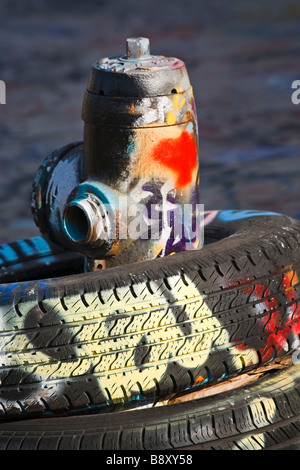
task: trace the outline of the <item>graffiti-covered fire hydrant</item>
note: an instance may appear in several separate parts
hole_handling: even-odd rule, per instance
[[[196,113],[193,94],[185,64],[179,59],[151,55],[148,38],[129,38],[127,42],[127,50],[124,56],[100,59],[92,65],[82,107],[82,118],[84,122],[84,142],[76,142],[54,152],[47,158],[39,170],[34,181],[32,196],[32,209],[35,221],[43,234],[48,236],[51,241],[82,254],[86,257],[87,270],[94,270],[167,255],[188,249],[198,248],[201,243],[201,237],[194,223],[195,213],[198,203],[198,134]]]

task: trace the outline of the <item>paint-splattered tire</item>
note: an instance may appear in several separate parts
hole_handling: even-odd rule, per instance
[[[190,399],[186,395],[186,400],[160,407],[105,414],[23,420],[0,423],[0,450],[8,450],[130,450],[167,451],[173,453],[182,450],[262,450],[299,448],[300,434],[300,365],[287,365],[282,369],[276,369],[277,364],[271,369],[256,371],[258,378],[236,388],[232,382],[231,389],[200,398]]]
[[[1,284],[1,309],[0,334],[1,341],[0,396],[0,414],[2,419],[69,413],[107,409],[107,405],[143,403],[239,374],[260,366],[287,354],[299,344],[300,320],[299,300],[300,224],[295,220],[282,215],[221,211],[205,229],[206,236],[211,242],[198,251],[185,252],[165,258],[110,269],[102,272],[86,273],[49,279]]]

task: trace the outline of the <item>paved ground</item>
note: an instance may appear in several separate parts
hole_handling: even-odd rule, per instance
[[[99,57],[117,54],[124,51],[126,37],[142,35],[150,38],[153,53],[179,57],[186,62],[195,92],[199,118],[201,161],[201,197],[206,209],[263,209],[277,211],[300,217],[300,107],[291,103],[292,81],[300,78],[299,56],[300,50],[300,3],[295,0],[248,0],[234,2],[194,0],[143,0],[62,1],[54,0],[0,0],[0,79],[5,81],[7,86],[7,104],[0,107],[0,241],[8,241],[38,234],[32,221],[29,202],[32,180],[39,165],[50,151],[67,143],[82,138],[83,125],[80,116],[83,93],[87,80],[90,64]]]
[[[277,211],[300,218],[300,106],[291,103],[291,83],[300,78],[299,56],[300,52],[300,2],[296,0],[247,0],[231,2],[214,0],[0,0],[0,80],[5,80],[7,87],[7,105],[0,105],[0,243],[37,235],[38,231],[32,220],[30,209],[31,184],[37,169],[49,152],[67,143],[82,139],[83,124],[80,117],[82,100],[91,63],[98,58],[125,52],[125,38],[133,36],[145,36],[150,38],[153,53],[179,57],[186,62],[195,93],[199,120],[201,163],[201,200],[207,209],[260,209]],[[300,444],[295,444],[294,449],[300,449]]]

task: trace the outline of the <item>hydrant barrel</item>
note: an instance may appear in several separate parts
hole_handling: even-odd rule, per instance
[[[144,47],[149,55],[132,56],[133,45],[148,41],[144,38],[132,38],[127,41],[127,52],[130,44],[130,56],[125,56],[101,59],[93,64],[83,102],[82,117],[85,123],[84,134],[84,171],[86,178],[95,177],[101,172],[102,177],[107,178],[106,182],[123,186],[122,177],[126,185],[130,176],[128,171],[138,177],[154,179],[164,174],[164,179],[170,179],[172,171],[176,179],[185,182],[194,184],[198,163],[198,146],[197,121],[192,88],[184,62],[178,59],[151,55],[148,48]],[[184,140],[190,142],[186,148],[180,148],[182,133],[187,133]],[[187,178],[179,178],[178,172],[187,172]],[[163,149],[158,146],[162,141]],[[182,163],[186,160],[186,169]]]
[[[61,157],[54,157],[51,161],[51,175],[43,170],[36,180],[33,193],[33,203],[35,219],[40,227],[46,228],[54,241],[82,253],[89,259],[109,259],[110,266],[163,256],[194,248],[199,248],[201,244],[201,231],[194,216],[199,202],[199,156],[197,119],[193,91],[184,62],[177,58],[151,54],[149,38],[127,38],[125,54],[115,57],[108,57],[97,60],[91,67],[82,107],[82,118],[84,122],[84,136],[82,150],[75,149]],[[59,167],[66,171],[70,168],[69,187],[61,188],[62,174]],[[185,217],[186,206],[189,214]],[[47,207],[43,208],[44,199]]]

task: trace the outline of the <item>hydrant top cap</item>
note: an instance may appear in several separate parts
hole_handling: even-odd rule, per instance
[[[95,65],[97,69],[109,72],[124,73],[141,73],[149,71],[155,71],[155,69],[177,68],[184,67],[184,63],[177,58],[153,55],[150,54],[150,42],[148,38],[140,37],[133,38],[127,38],[126,43],[126,55],[120,56],[102,58],[96,61]]]
[[[177,58],[153,55],[150,54],[150,43],[148,38],[138,37],[136,38],[128,38],[126,42],[126,55],[99,59],[93,64],[87,89],[92,93],[102,93],[107,96],[148,96],[168,94],[180,84],[181,91],[186,90],[190,87],[190,83],[184,62]]]

